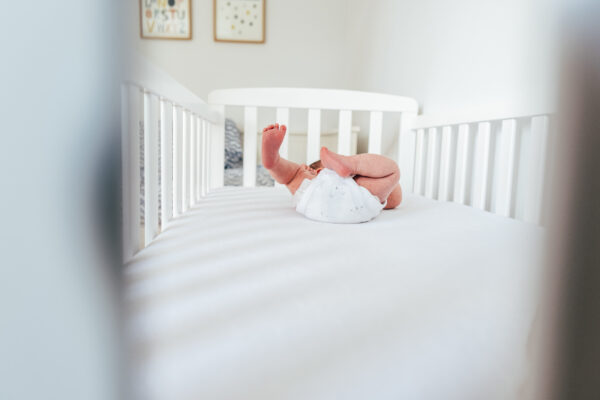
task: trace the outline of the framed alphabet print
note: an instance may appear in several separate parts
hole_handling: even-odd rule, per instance
[[[153,39],[164,39],[187,40],[191,39],[192,35],[191,14],[191,0],[140,0],[140,32],[142,38]]]
[[[265,42],[265,0],[214,0],[214,40],[222,42],[261,43]]]

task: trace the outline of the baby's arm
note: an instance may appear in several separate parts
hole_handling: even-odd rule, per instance
[[[287,129],[285,125],[274,124],[264,128],[262,136],[262,163],[264,167],[268,169],[272,177],[279,183],[287,185],[293,180],[300,168],[300,165],[280,157],[279,150],[285,136]]]

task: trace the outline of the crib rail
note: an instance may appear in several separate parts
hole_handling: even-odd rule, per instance
[[[446,118],[418,116],[410,124],[411,128],[402,134],[399,151],[404,169],[401,165],[403,189],[429,198],[460,203],[505,216],[538,224],[543,223],[543,201],[547,167],[548,140],[552,125],[551,113],[533,112],[528,114],[478,115]]]
[[[209,171],[215,142],[211,139],[211,134],[221,119],[216,111],[203,101],[163,72],[146,62],[139,62],[132,65],[121,91],[122,127],[122,185],[123,253],[125,261],[129,260],[137,251],[148,245],[172,220],[196,204],[207,192],[211,186]]]
[[[382,153],[383,117],[384,113],[397,113],[401,114],[399,132],[408,128],[407,121],[417,115],[418,103],[412,98],[374,93],[340,90],[288,88],[247,88],[218,90],[211,92],[208,99],[209,103],[216,106],[224,116],[226,106],[244,106],[244,138],[243,185],[249,187],[255,186],[257,161],[258,108],[276,108],[276,123],[289,125],[290,109],[308,109],[308,119],[306,164],[319,160],[321,126],[321,114],[323,110],[339,111],[339,120],[338,153],[350,155],[351,147],[352,113],[356,111],[370,111],[369,152],[378,154]],[[282,157],[288,157],[288,142],[287,136],[280,150]],[[224,135],[222,130],[215,136]],[[223,143],[222,137],[217,142]],[[219,149],[219,155],[224,152]]]

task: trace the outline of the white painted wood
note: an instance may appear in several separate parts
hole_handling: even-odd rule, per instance
[[[434,199],[438,197],[439,175],[439,161],[440,163],[438,132],[437,128],[429,128],[427,135],[427,166],[426,173],[425,196]]]
[[[289,130],[289,108],[277,108],[276,113],[276,123],[281,125],[285,125]],[[289,150],[289,133],[285,136],[280,148],[279,153],[282,158],[288,158]]]
[[[413,129],[418,129],[434,127],[451,126],[466,124],[476,124],[480,122],[490,122],[501,121],[510,119],[531,118],[537,116],[541,116],[550,114],[547,110],[540,111],[539,109],[511,109],[507,110],[477,111],[468,110],[462,113],[454,113],[447,115],[438,115],[434,114],[417,116],[414,120],[413,125]]]
[[[129,104],[129,89],[127,84],[121,85],[121,141],[122,195],[122,236],[123,262],[127,262],[134,255],[135,251],[133,247],[131,231],[135,229],[134,223],[132,220],[129,205],[130,205],[134,190],[131,177],[133,167],[132,163],[129,129],[129,125],[132,114],[128,108]]]
[[[473,207],[483,210],[488,210],[487,202],[488,198],[489,182],[490,144],[491,124],[487,122],[478,123],[477,133],[475,139],[473,169],[473,173],[472,194],[471,198]]]
[[[493,212],[500,215],[508,217],[512,215],[513,196],[515,180],[516,144],[516,137],[517,123],[515,119],[502,121],[497,142],[498,146],[496,152],[493,182],[494,188],[494,205]]]
[[[411,128],[412,121],[415,115],[414,113],[402,113],[400,117],[399,135],[398,142],[398,158],[397,162],[400,169],[400,183],[403,191],[407,193],[412,193],[414,190],[415,164],[416,146],[416,133]]]
[[[202,194],[202,136],[202,132],[204,121],[200,118],[198,118],[196,128],[196,163],[195,167],[196,171],[196,181],[195,200],[196,205],[201,198]]]
[[[160,104],[161,138],[161,180],[160,184],[161,188],[161,230],[164,230],[173,217],[173,108],[171,103],[162,99]]]
[[[352,153],[352,110],[342,110],[339,112],[338,139],[338,144],[337,153],[348,156]]]
[[[215,90],[208,95],[208,104],[238,106],[272,107],[277,108],[281,107],[292,108],[338,110],[365,111],[398,112],[410,112],[417,113],[419,104],[412,98],[376,93],[342,90],[293,88],[244,88],[240,89],[233,89]]]
[[[370,126],[369,133],[368,152],[374,154],[382,154],[382,143],[383,121],[383,113],[379,111],[372,111],[370,114]]]
[[[190,141],[189,150],[190,156],[189,179],[189,199],[190,209],[195,203],[196,179],[196,157],[197,159],[196,150],[197,145],[196,140],[196,133],[198,121],[198,117],[193,114],[190,117],[191,121],[190,126]]]
[[[129,149],[130,160],[128,164],[130,169],[130,193],[129,202],[127,206],[131,227],[130,234],[130,255],[132,256],[143,247],[142,246],[140,200],[141,200],[141,178],[140,167],[142,162],[140,152],[140,135],[144,119],[144,96],[142,91],[138,88],[134,86],[128,85],[128,127]]]
[[[145,212],[145,246],[149,245],[159,232],[158,207],[158,195],[159,191],[158,180],[158,141],[159,117],[160,113],[158,96],[146,93],[144,95],[144,172],[145,202],[144,206]]]
[[[424,190],[425,186],[424,183],[425,179],[424,175],[425,171],[425,160],[426,140],[427,138],[424,130],[421,129],[416,132],[416,153],[415,166],[414,189],[414,193],[424,195]]]
[[[210,150],[208,147],[208,139],[209,123],[204,120],[202,126],[202,157],[201,161],[202,175],[201,196],[205,196],[208,192],[209,184],[209,168],[208,155]]]
[[[183,212],[183,109],[179,106],[174,106],[173,111],[173,170],[173,189],[174,217],[180,216]]]
[[[185,109],[183,111],[183,122],[182,126],[183,128],[182,151],[182,209],[184,213],[189,209],[189,169],[190,165],[189,161],[190,139],[190,114],[189,110]]]
[[[457,149],[456,156],[456,165],[455,178],[454,193],[453,200],[461,204],[465,204],[466,200],[466,196],[469,162],[469,146],[470,142],[469,137],[469,125],[463,124],[458,127]]]
[[[310,109],[308,113],[308,121],[307,144],[307,155],[306,164],[310,164],[320,159],[320,143],[321,121],[321,110],[317,109]]]
[[[546,158],[548,134],[549,120],[547,116],[533,117],[531,123],[531,139],[528,151],[529,168],[526,170],[524,179],[527,184],[527,190],[524,194],[523,221],[540,224],[543,205],[542,197],[545,183],[545,172]]]
[[[178,104],[212,122],[216,122],[220,116],[203,100],[187,88],[178,82],[168,74],[139,55],[134,55],[128,58],[129,62],[125,71],[125,77],[124,81],[137,86],[147,92],[169,100],[170,102]]]
[[[216,123],[211,125],[208,134],[208,145],[210,149],[208,154],[210,167],[209,169],[210,173],[209,190],[223,187],[224,177],[224,149],[225,127],[225,105],[217,105],[213,107],[219,116],[219,117]]]
[[[257,155],[257,107],[245,107],[244,114],[244,139],[243,174],[243,186],[248,187],[254,187],[256,183]]]
[[[452,194],[452,190],[454,182],[455,162],[456,143],[452,128],[449,126],[442,127],[441,148],[440,152],[439,187],[438,198],[442,201],[450,201]]]

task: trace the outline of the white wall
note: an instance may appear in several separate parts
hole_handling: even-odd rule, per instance
[[[349,78],[349,86],[360,89],[412,96],[419,101],[424,113],[448,114],[481,109],[512,110],[516,109],[547,108],[553,105],[554,63],[555,7],[552,1],[536,0],[456,0],[452,1],[426,0],[413,1],[407,0],[348,0],[348,34],[349,50],[357,60]]]

